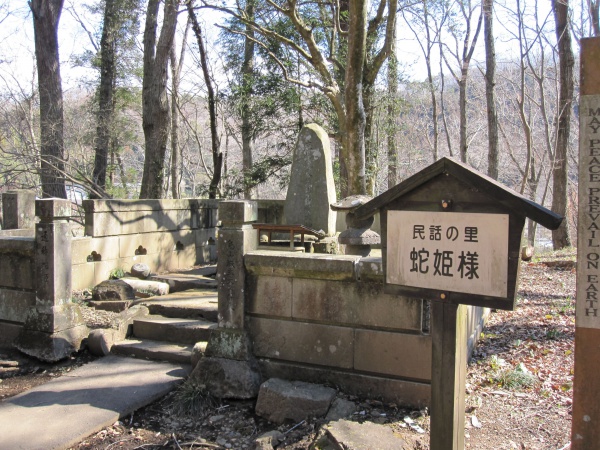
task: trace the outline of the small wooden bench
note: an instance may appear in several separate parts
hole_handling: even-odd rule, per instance
[[[268,233],[268,243],[271,243],[272,239],[272,232],[289,233],[290,237],[290,247],[294,247],[294,234],[301,234],[301,243],[304,244],[304,235],[311,235],[321,239],[325,237],[325,233],[310,228],[303,225],[282,225],[262,223],[256,223],[252,225],[254,229],[258,230],[259,235],[263,231]]]

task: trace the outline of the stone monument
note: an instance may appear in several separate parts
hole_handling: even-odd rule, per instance
[[[322,230],[325,234],[330,236],[335,234],[336,226],[336,213],[330,209],[330,204],[335,203],[336,197],[331,158],[330,141],[324,129],[316,124],[308,124],[301,129],[294,153],[291,171],[291,175],[284,208],[284,220],[286,224],[303,225],[318,231]]]

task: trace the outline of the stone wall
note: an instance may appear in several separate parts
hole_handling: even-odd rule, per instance
[[[279,253],[255,251],[245,255],[245,266],[248,274],[246,283],[246,310],[248,331],[253,345],[253,350],[266,377],[279,377],[331,384],[340,387],[346,392],[403,404],[422,406],[429,402],[431,371],[431,338],[428,331],[429,321],[422,300],[389,295],[384,292],[381,258],[361,258],[357,256],[338,256]],[[469,333],[475,335],[482,317],[482,308],[470,308]]]
[[[13,233],[3,233],[0,237],[0,346],[10,344],[16,337],[21,329],[20,324],[24,323],[29,310],[35,306],[34,259],[34,237],[10,237],[5,235]],[[9,232],[14,230],[5,230]]]

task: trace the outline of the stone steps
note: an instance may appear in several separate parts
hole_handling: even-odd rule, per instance
[[[134,320],[133,325],[133,336],[140,339],[151,339],[149,340],[172,342],[182,344],[194,344],[200,341],[207,341],[213,328],[218,327],[216,323],[203,320],[198,320],[183,318],[176,318],[154,315],[150,315],[146,317]]]
[[[114,344],[111,350],[113,354],[138,358],[165,361],[176,363],[189,364],[191,357],[193,345],[184,345],[173,343],[168,343],[161,341],[156,341],[145,339],[128,339]]]
[[[194,289],[158,297],[152,297],[140,303],[147,307],[152,315],[161,315],[167,317],[179,318],[202,319],[210,321],[217,322],[218,318],[218,299],[217,294],[214,290],[198,289]]]

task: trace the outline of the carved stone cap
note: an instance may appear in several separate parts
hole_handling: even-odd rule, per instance
[[[368,196],[364,195],[352,195],[340,200],[337,202],[330,205],[331,209],[335,211],[340,211],[351,212],[370,201],[372,198]]]

